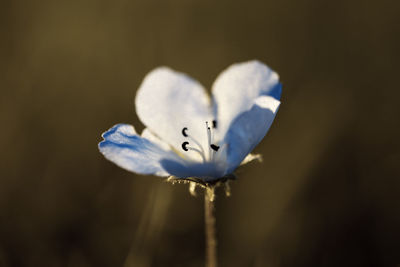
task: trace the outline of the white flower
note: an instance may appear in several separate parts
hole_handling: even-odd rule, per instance
[[[280,104],[281,86],[278,75],[265,65],[256,60],[232,65],[218,76],[212,87],[212,100],[208,95],[202,85],[184,74],[172,70],[166,67],[161,67],[152,71],[146,76],[137,93],[135,102],[137,115],[146,127],[141,135],[137,134],[133,126],[125,124],[116,125],[102,135],[104,139],[99,145],[100,150],[106,158],[123,168],[139,174],[152,174],[160,176],[173,176],[179,178],[197,178],[206,182],[210,182],[231,174],[242,162],[264,137],[271,125]]]

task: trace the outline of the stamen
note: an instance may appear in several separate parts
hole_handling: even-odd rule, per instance
[[[214,144],[211,144],[210,146],[213,150],[217,152],[218,151],[220,147]]]
[[[182,148],[184,151],[188,151],[187,145],[190,143],[186,141],[182,143]]]
[[[182,134],[183,136],[188,138],[196,144],[199,149],[200,149],[202,154],[203,154],[203,158],[204,156],[204,150],[201,144],[191,136],[187,133],[188,129],[189,128],[185,127],[182,130]]]
[[[211,124],[212,128],[209,125],[209,123],[210,122],[206,121],[206,126],[208,146],[208,156],[206,156],[205,151],[203,148],[203,146],[188,133],[189,129],[186,127],[183,128],[181,132],[183,136],[187,138],[191,141],[197,146],[195,147],[188,146],[190,142],[186,141],[181,144],[184,151],[189,151],[189,150],[193,151],[197,153],[202,157],[203,161],[203,162],[210,161],[218,160],[221,156],[222,152],[225,148],[227,146],[223,145],[221,147],[213,143],[214,136],[212,135],[214,134],[212,129],[214,129],[217,127],[217,121],[212,119]]]
[[[189,142],[186,141],[182,143],[182,149],[185,151],[189,151],[189,150],[193,151],[197,153],[202,157],[204,163],[206,160],[203,152],[198,149],[197,149],[193,147],[187,146],[188,144],[189,146]]]
[[[182,134],[184,137],[188,137],[188,134],[185,132],[189,129],[186,127],[185,126],[182,130]]]
[[[187,147],[187,149],[198,153],[202,158],[203,162],[207,162],[206,161],[204,154],[198,149],[191,147]]]

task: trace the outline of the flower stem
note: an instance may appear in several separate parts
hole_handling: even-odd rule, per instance
[[[215,187],[211,185],[206,187],[204,191],[205,216],[205,220],[206,252],[206,267],[217,267],[217,249],[216,228],[215,205]]]

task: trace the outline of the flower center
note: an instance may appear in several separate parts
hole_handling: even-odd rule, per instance
[[[213,130],[217,128],[217,124],[216,120],[213,120],[210,128],[208,121],[205,122],[206,126],[207,136],[207,149],[205,150],[201,144],[188,133],[189,129],[186,127],[183,128],[181,134],[186,138],[195,144],[195,148],[194,146],[190,146],[190,142],[186,141],[182,143],[182,149],[185,151],[193,151],[197,153],[202,157],[203,161],[203,162],[216,160],[220,157],[217,156],[217,152],[220,151],[218,154],[222,154],[221,153],[220,146],[219,146],[214,143],[214,139]],[[225,146],[224,144],[223,149]]]

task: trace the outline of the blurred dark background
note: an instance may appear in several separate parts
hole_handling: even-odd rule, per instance
[[[399,66],[400,6],[397,1],[322,1],[318,0],[280,1],[139,0],[95,1],[47,1],[8,0],[0,2],[0,115],[2,128],[0,132],[1,166],[0,175],[0,266],[140,266],[204,266],[203,197],[191,198],[185,185],[171,185],[156,177],[135,175],[119,168],[103,158],[97,148],[101,133],[118,122],[134,124],[138,130],[143,129],[134,111],[135,92],[146,73],[162,64],[189,74],[209,88],[217,75],[231,63],[255,59],[265,62],[280,74],[283,85],[282,105],[270,132],[255,151],[264,154],[264,163],[253,163],[236,171],[239,179],[232,183],[232,196],[227,198],[219,191],[217,203],[220,266],[400,266],[400,187]]]

